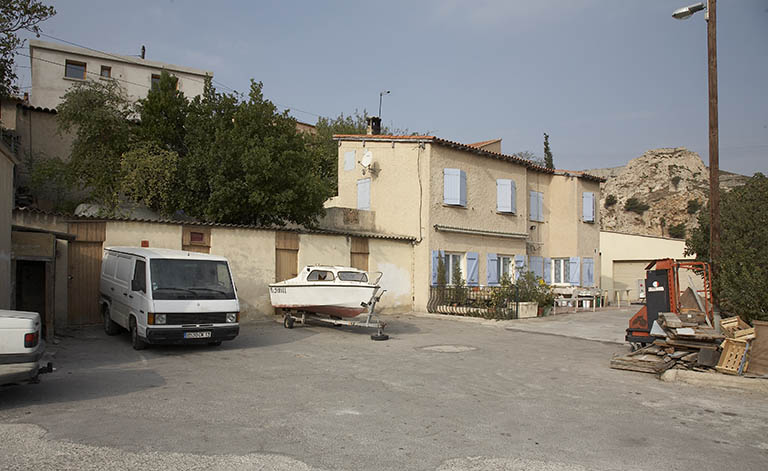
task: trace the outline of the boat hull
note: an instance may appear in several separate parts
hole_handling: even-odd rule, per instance
[[[346,318],[358,316],[367,310],[367,304],[379,287],[371,285],[346,285],[334,283],[320,284],[279,284],[270,285],[270,298],[272,306],[279,309],[289,309],[310,312],[328,316]]]

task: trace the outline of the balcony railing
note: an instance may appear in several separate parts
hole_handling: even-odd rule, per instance
[[[517,291],[513,288],[511,297],[503,300],[499,293],[500,287],[476,286],[458,287],[438,287],[432,286],[430,290],[430,294],[427,306],[428,312],[494,319],[518,319],[519,305],[516,296]]]

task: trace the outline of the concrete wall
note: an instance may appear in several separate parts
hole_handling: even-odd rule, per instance
[[[599,233],[601,257],[601,272],[600,283],[601,289],[609,291],[609,299],[613,300],[614,283],[613,278],[613,269],[615,261],[648,261],[657,259],[670,258],[679,260],[686,259],[684,254],[685,246],[685,241],[680,239],[674,239],[651,236],[624,234],[614,232],[602,231]],[[639,274],[638,278],[644,278],[644,274]]]
[[[5,146],[0,143],[0,309],[9,309],[11,305],[11,227],[14,195],[13,180],[14,161]]]
[[[112,78],[117,79],[130,99],[135,101],[146,96],[151,86],[151,76],[165,70],[179,78],[179,88],[189,99],[203,93],[205,75],[213,76],[212,72],[147,60],[134,57],[109,55],[75,47],[35,40],[30,40],[30,46],[32,87],[30,91],[30,105],[46,108],[56,108],[61,102],[61,98],[70,86],[80,80],[65,77],[65,66],[66,60],[86,63],[87,79],[104,80],[100,75],[102,65],[111,67]]]
[[[337,235],[305,234],[299,236],[299,243],[298,266],[299,270],[308,265],[335,265],[348,266],[350,263],[350,242],[348,237]]]
[[[143,239],[149,241],[149,247],[181,250],[182,242],[182,226],[174,224],[111,221],[107,224],[106,231],[106,237],[104,243],[104,247],[116,246],[131,246],[135,247],[140,246]]]
[[[413,270],[414,254],[413,245],[407,242],[378,239],[369,239],[369,272],[383,272],[380,284],[387,291],[382,297],[377,307],[377,312],[401,312],[413,309],[415,280]]]
[[[16,113],[16,131],[20,138],[20,154],[23,158],[22,165],[29,157],[36,158],[42,157],[49,158],[57,158],[64,161],[69,160],[75,136],[73,133],[65,134],[59,134],[58,127],[57,114],[30,109],[19,106]]]

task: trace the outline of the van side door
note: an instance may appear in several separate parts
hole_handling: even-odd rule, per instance
[[[134,267],[133,276],[131,282],[131,291],[129,295],[129,305],[130,307],[128,315],[133,314],[137,320],[137,325],[145,325],[147,313],[149,309],[150,302],[148,293],[147,274],[147,265],[145,260],[140,259],[136,259]]]
[[[130,287],[133,271],[134,259],[128,255],[120,254],[119,253],[115,281],[115,289],[113,297],[113,318],[117,323],[126,328],[129,326],[128,322],[131,298],[128,297],[131,295]]]

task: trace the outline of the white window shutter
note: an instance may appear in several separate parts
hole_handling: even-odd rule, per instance
[[[444,170],[444,204],[449,205],[460,205],[460,170],[456,169],[446,168]]]
[[[370,210],[370,179],[363,179],[357,181],[357,209],[364,210]]]
[[[344,154],[344,169],[345,171],[349,171],[354,170],[355,166],[355,150],[350,150],[352,151],[346,151]]]
[[[595,222],[595,217],[594,192],[583,192],[583,209],[582,207],[583,215],[583,222]]]
[[[459,205],[467,207],[467,176],[464,171],[460,170],[460,178]]]
[[[512,181],[507,179],[497,179],[497,211],[500,212],[509,213],[513,212],[512,205],[512,198],[511,187]]]

